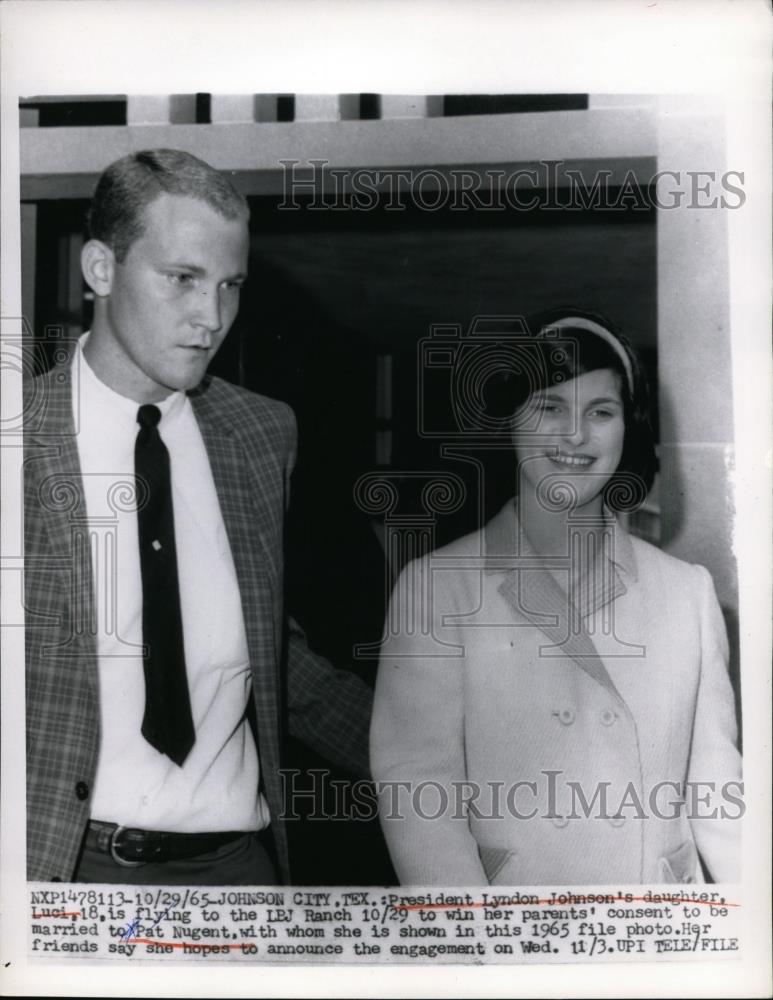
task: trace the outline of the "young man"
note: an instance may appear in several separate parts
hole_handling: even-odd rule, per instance
[[[248,266],[248,205],[223,175],[188,153],[155,149],[127,156],[111,165],[101,177],[92,204],[81,269],[95,297],[94,322],[70,361],[31,383],[26,414],[25,505],[27,672],[28,878],[32,880],[193,884],[263,884],[290,879],[279,763],[286,718],[290,733],[354,772],[366,775],[370,692],[353,674],[336,670],[309,651],[297,626],[283,616],[282,532],[295,451],[295,422],[289,407],[205,375],[234,320]]]

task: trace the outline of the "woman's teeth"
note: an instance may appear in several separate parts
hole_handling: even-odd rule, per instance
[[[558,454],[550,456],[551,460],[560,464],[574,467],[587,466],[593,462],[594,458],[583,456],[571,456]]]

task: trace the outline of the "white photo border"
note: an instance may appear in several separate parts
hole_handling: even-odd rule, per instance
[[[728,215],[733,380],[736,454],[736,550],[739,566],[746,782],[767,794],[748,798],[746,858],[753,875],[744,886],[747,956],[738,963],[535,967],[380,966],[377,975],[362,967],[133,967],[106,967],[93,963],[32,966],[26,960],[25,912],[24,852],[20,822],[24,797],[24,756],[23,629],[3,628],[2,727],[2,933],[0,969],[5,994],[100,996],[413,995],[550,996],[766,996],[770,949],[770,762],[769,758],[770,654],[770,379],[770,12],[763,0],[675,2],[448,2],[223,2],[121,0],[23,3],[12,0],[0,6],[2,57],[2,316],[20,318],[18,98],[40,94],[136,93],[140,78],[143,92],[304,93],[422,93],[475,92],[682,94],[715,100],[722,109],[728,137],[727,163],[745,170],[746,207]],[[3,447],[3,556],[14,557],[18,549],[20,450]],[[13,622],[19,603],[17,574],[3,574],[3,623]],[[21,396],[17,378],[3,367],[3,409],[10,413]]]

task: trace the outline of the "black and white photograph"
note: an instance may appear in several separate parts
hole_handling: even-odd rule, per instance
[[[8,996],[35,986],[54,995],[223,995],[236,991],[308,990],[317,995],[415,995],[464,987],[473,995],[512,995],[512,969],[542,995],[635,995],[637,979],[658,995],[765,995],[769,944],[769,690],[770,316],[769,12],[756,3],[690,3],[704,27],[691,33],[677,4],[614,4],[481,4],[478,15],[455,4],[392,4],[401,32],[381,4],[164,4],[82,3],[5,4],[3,128],[3,895]],[[487,16],[515,43],[537,40],[525,65],[455,67],[437,50],[421,68],[364,59],[383,27],[396,55],[414,17],[423,43],[446,21],[450,43],[489,40],[498,59],[508,49]],[[54,50],[53,25],[64,43],[95,30],[97,71],[58,78],[40,54]],[[589,57],[602,49],[580,12],[611,33],[606,77]],[[311,44],[323,25],[333,32],[341,70]],[[195,49],[239,30],[232,49],[197,62]],[[723,52],[710,79],[699,42]],[[272,58],[253,65],[246,38],[265,26],[255,50]],[[663,51],[662,75],[644,70]]]

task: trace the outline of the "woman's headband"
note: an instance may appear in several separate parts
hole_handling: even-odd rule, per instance
[[[634,379],[631,361],[620,341],[608,330],[598,323],[586,318],[569,316],[548,324],[539,332],[539,337],[549,330],[559,330],[569,328],[577,328],[585,330],[594,334],[602,339],[611,346],[621,361],[625,373],[631,398],[634,394]]]

